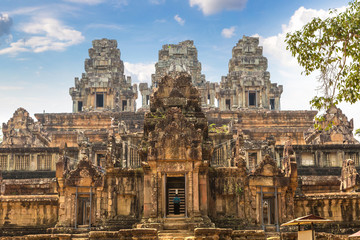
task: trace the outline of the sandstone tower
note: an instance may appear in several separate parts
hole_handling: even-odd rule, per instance
[[[191,80],[193,85],[198,88],[201,98],[201,106],[215,106],[215,83],[210,83],[205,80],[205,75],[201,73],[201,64],[198,59],[198,55],[196,47],[194,46],[194,42],[190,40],[186,40],[177,44],[169,44],[163,45],[161,50],[159,50],[159,54],[158,61],[155,65],[155,74],[152,75],[152,85],[149,89],[147,83],[140,84],[140,89],[143,100],[142,101],[143,108],[148,108],[149,106],[150,95],[153,90],[153,88],[157,88],[160,81],[167,73],[174,71],[183,72],[188,72],[191,76]]]
[[[117,41],[115,40],[101,39],[92,41],[93,47],[89,49],[89,53],[90,59],[85,60],[85,73],[83,73],[81,79],[75,77],[75,87],[70,88],[70,92],[73,102],[73,112],[92,111],[97,111],[136,112],[137,84],[131,85],[131,77],[125,77],[124,72],[124,66],[123,62],[120,58],[120,51],[117,47]]]
[[[221,78],[220,89],[217,93],[217,98],[219,101],[219,106],[220,110],[231,110],[247,108],[250,109],[261,109],[280,110],[280,99],[283,89],[282,85],[277,86],[277,83],[270,83],[270,74],[267,70],[267,59],[263,55],[263,48],[259,44],[259,38],[244,36],[232,50],[232,57],[229,62],[229,71],[228,75]]]

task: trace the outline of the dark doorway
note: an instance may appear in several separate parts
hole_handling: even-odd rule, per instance
[[[101,108],[104,107],[104,94],[102,93],[97,93],[96,96],[96,106],[97,108]]]
[[[78,112],[81,112],[82,111],[83,103],[82,101],[78,101]]]
[[[84,225],[88,226],[90,222],[90,198],[88,197],[79,197],[78,200],[78,210],[77,223],[79,227],[84,226]]]
[[[256,92],[249,92],[249,106],[256,106]]]
[[[274,225],[275,223],[275,201],[274,197],[264,197],[263,202],[263,224],[266,225]]]
[[[168,177],[167,179],[166,190],[167,194],[166,195],[167,215],[180,216],[184,216],[185,212],[185,177]],[[179,208],[177,214],[175,211],[177,206],[173,206],[177,203],[174,204],[174,198],[176,197],[176,193],[179,199],[180,198]],[[176,203],[176,198],[175,201]]]
[[[123,100],[122,103],[122,111],[126,111],[127,109],[127,100]]]
[[[226,99],[226,110],[230,110],[231,108],[231,104],[230,99]]]
[[[270,99],[270,110],[274,110],[275,108],[275,99]]]

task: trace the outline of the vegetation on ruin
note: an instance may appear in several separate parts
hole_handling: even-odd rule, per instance
[[[301,29],[292,33],[288,33],[286,37],[287,48],[297,60],[304,70],[302,74],[309,75],[314,72],[319,72],[318,76],[320,95],[314,97],[310,102],[313,107],[319,110],[326,110],[342,102],[346,102],[352,104],[360,100],[360,1],[354,1],[349,3],[349,5],[343,13],[336,10],[329,10],[330,17],[325,19],[315,18]],[[355,134],[360,134],[358,129]]]
[[[219,127],[217,127],[215,123],[213,123],[209,125],[209,132],[216,133],[228,133],[229,131],[229,130],[227,125],[223,125]]]
[[[355,131],[355,135],[360,137],[360,129],[358,129]]]

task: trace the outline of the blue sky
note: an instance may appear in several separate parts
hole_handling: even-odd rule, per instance
[[[231,49],[243,35],[259,37],[264,49],[264,55],[268,58],[271,81],[285,86],[281,103],[284,110],[305,110],[310,109],[308,102],[315,93],[317,84],[315,76],[305,77],[300,75],[301,69],[286,50],[283,41],[286,32],[298,29],[313,17],[317,16],[324,17],[330,8],[340,8],[347,5],[348,0],[305,0],[301,1],[275,0],[53,0],[49,1],[39,0],[0,0],[0,122],[6,122],[18,107],[24,107],[32,114],[39,112],[71,112],[72,102],[67,90],[74,85],[74,77],[80,77],[84,70],[84,61],[87,56],[92,40],[102,38],[116,39],[121,52],[121,57],[125,64],[126,75],[132,75],[133,83],[150,82],[158,52],[164,44],[175,43],[189,39],[194,40],[206,79],[213,82],[219,82],[222,75],[228,74],[228,62],[231,57]],[[359,104],[351,106],[342,106],[349,118],[355,118],[355,127],[360,128]]]

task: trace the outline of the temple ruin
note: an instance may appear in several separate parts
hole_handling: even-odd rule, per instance
[[[136,111],[137,85],[131,83],[131,78],[124,75],[124,68],[116,40],[94,40],[81,79],[75,78],[75,87],[69,88],[73,104],[73,113],[37,113],[34,120],[25,109],[19,107],[8,122],[3,124],[3,141],[0,146],[0,239],[7,239],[174,239],[263,239],[280,236],[281,224],[297,217],[313,214],[334,220],[333,224],[320,228],[322,239],[336,239],[335,234],[346,235],[360,229],[359,190],[360,144],[353,136],[353,120],[349,121],[339,108],[332,107],[326,113],[323,122],[313,122],[316,111],[280,111],[280,103],[283,87],[271,82],[258,37],[244,37],[234,46],[229,65],[229,73],[218,83],[211,83],[205,80],[193,40],[164,45],[159,52],[159,60],[150,86],[144,83],[139,84],[143,105]],[[283,228],[283,239],[294,239],[294,229]],[[174,200],[175,196],[181,198],[177,204]],[[179,209],[175,211],[175,203]]]

